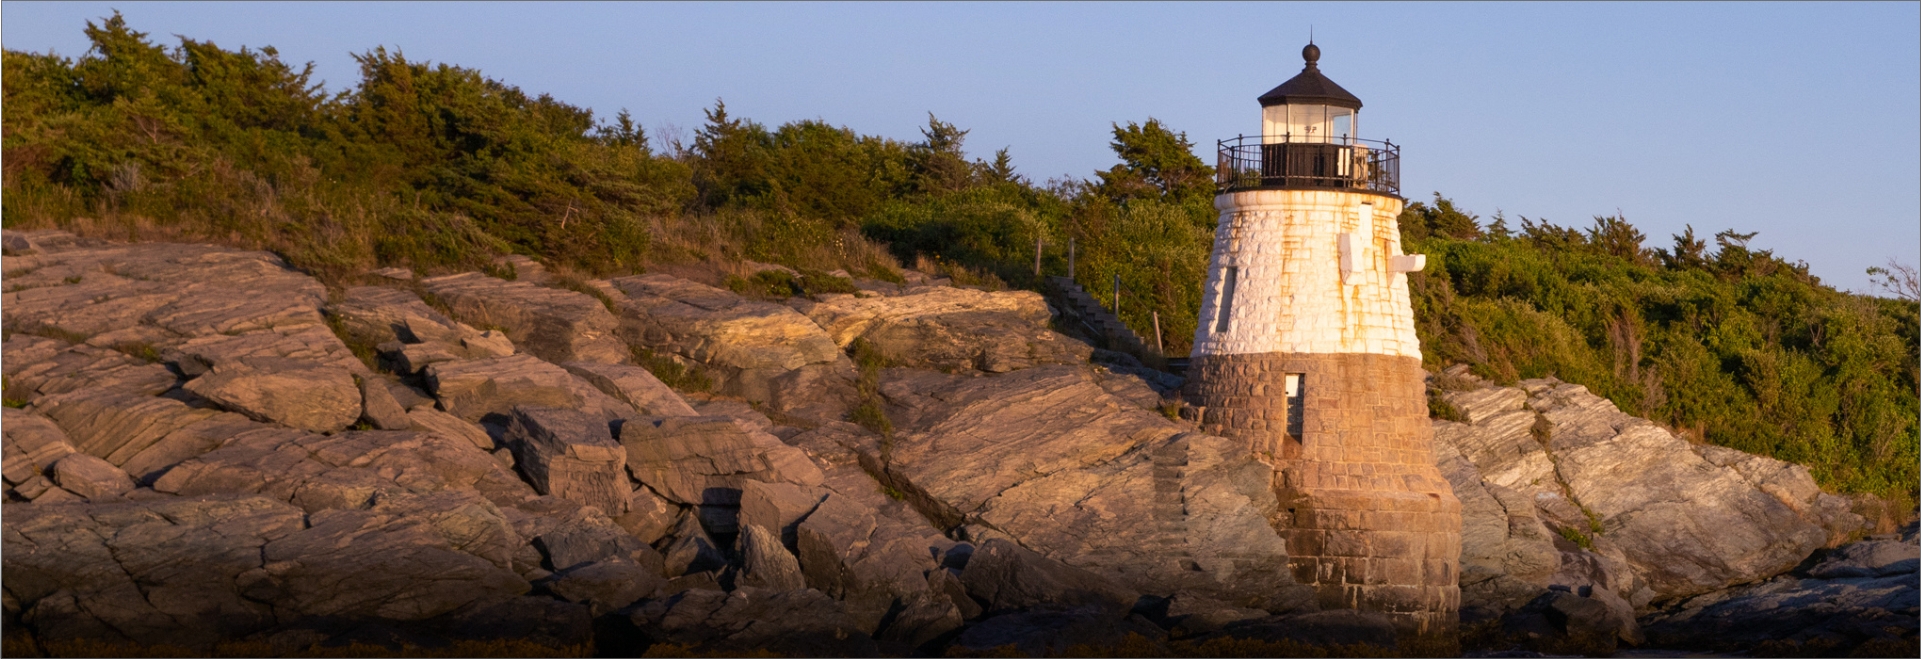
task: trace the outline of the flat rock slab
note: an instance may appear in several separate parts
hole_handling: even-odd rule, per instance
[[[317,324],[262,330],[231,335],[219,335],[194,338],[164,352],[184,375],[192,377],[246,360],[260,358],[279,358],[333,367],[365,378],[372,373],[327,326]]]
[[[353,372],[339,367],[311,361],[278,357],[243,357],[219,363],[213,371],[187,382],[185,389],[222,407],[260,421],[317,432],[334,432],[347,428],[362,416],[361,393]]]
[[[582,361],[620,363],[628,360],[628,349],[614,333],[619,322],[598,299],[582,293],[539,286],[527,282],[499,280],[476,272],[423,279],[420,286],[447,304],[457,316],[471,323],[502,328],[516,345],[530,353],[553,362]]]
[[[157,395],[175,387],[178,377],[161,364],[147,362],[116,350],[87,345],[70,345],[58,340],[17,334],[6,342],[5,364],[8,396],[33,402],[43,396],[80,391],[96,392],[111,391],[147,396]]]
[[[1040,294],[1029,291],[990,292],[948,287],[922,287],[902,295],[881,297],[831,296],[808,308],[807,316],[825,329],[836,344],[845,347],[862,338],[895,365],[946,370],[973,369],[990,372],[1004,372],[1038,365],[1083,363],[1089,358],[1093,348],[1048,329],[1051,312]]]
[[[451,490],[473,490],[504,506],[535,495],[529,487],[469,441],[424,432],[356,431],[324,436],[283,428],[266,428],[232,436],[220,448],[178,464],[153,483],[156,491],[187,496],[214,494],[258,494],[290,503],[310,512],[334,509],[362,509],[384,497],[406,494],[428,494]]]
[[[613,399],[560,367],[530,355],[519,354],[503,357],[436,363],[426,369],[428,384],[444,411],[474,422],[490,414],[509,415],[515,406],[522,405],[580,410],[610,419],[635,416],[632,407]]]
[[[681,504],[702,505],[738,505],[745,482],[755,480],[812,486],[822,484],[823,473],[802,451],[746,422],[728,417],[700,417],[696,416],[630,420],[621,426],[620,442],[627,450],[627,467],[634,478],[668,499]]]
[[[148,243],[129,245],[70,240],[42,242],[48,246],[29,256],[7,257],[9,287],[20,289],[6,293],[0,302],[6,309],[5,327],[16,330],[53,326],[87,335],[102,334],[136,326],[151,326],[183,338],[322,323],[319,309],[326,299],[325,287],[268,252],[243,251],[203,245]]]

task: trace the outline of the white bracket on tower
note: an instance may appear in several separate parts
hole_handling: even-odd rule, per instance
[[[1399,273],[1417,272],[1423,270],[1425,266],[1425,254],[1419,254],[1390,256],[1389,267],[1390,272]]]
[[[1343,285],[1353,285],[1357,269],[1357,265],[1364,260],[1364,247],[1353,233],[1340,233],[1337,239],[1337,244],[1341,277]]]

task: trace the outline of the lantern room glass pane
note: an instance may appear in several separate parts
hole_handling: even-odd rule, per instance
[[[1332,142],[1349,143],[1354,139],[1353,121],[1354,111],[1347,108],[1330,108],[1330,126],[1328,136]]]

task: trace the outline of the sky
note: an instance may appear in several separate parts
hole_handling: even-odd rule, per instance
[[[349,90],[359,77],[352,56],[382,45],[416,59],[466,66],[525,90],[593,109],[602,119],[626,108],[657,141],[690,137],[718,98],[731,114],[770,125],[811,118],[901,140],[918,140],[929,113],[968,130],[968,154],[983,158],[1008,147],[1018,171],[1036,180],[1086,176],[1113,165],[1111,125],[1155,117],[1189,137],[1210,164],[1216,140],[1259,131],[1258,96],[1301,70],[1300,50],[1312,32],[1325,74],[1362,99],[1360,136],[1403,145],[1402,191],[1412,201],[1441,193],[1472,212],[1587,227],[1594,216],[1621,214],[1663,248],[1688,224],[1705,236],[1724,229],[1760,232],[1750,245],[1808,265],[1823,281],[1851,291],[1871,291],[1865,268],[1892,260],[1921,263],[1921,3],[1491,4],[1395,3],[693,4],[0,2],[0,47],[78,57],[87,53],[84,24],[120,10],[133,28],[171,45],[180,35],[230,48],[274,46],[287,62],[311,62],[330,91]]]

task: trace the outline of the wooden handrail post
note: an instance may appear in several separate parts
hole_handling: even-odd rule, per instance
[[[1070,280],[1074,279],[1076,275],[1075,268],[1076,246],[1076,239],[1070,235],[1068,249],[1068,271],[1067,275]]]
[[[1153,324],[1156,336],[1157,353],[1164,355],[1164,346],[1161,328],[1158,318],[1158,311],[1152,312]]]
[[[1042,273],[1042,261],[1043,239],[1037,236],[1034,266],[1034,273],[1038,280]]]

